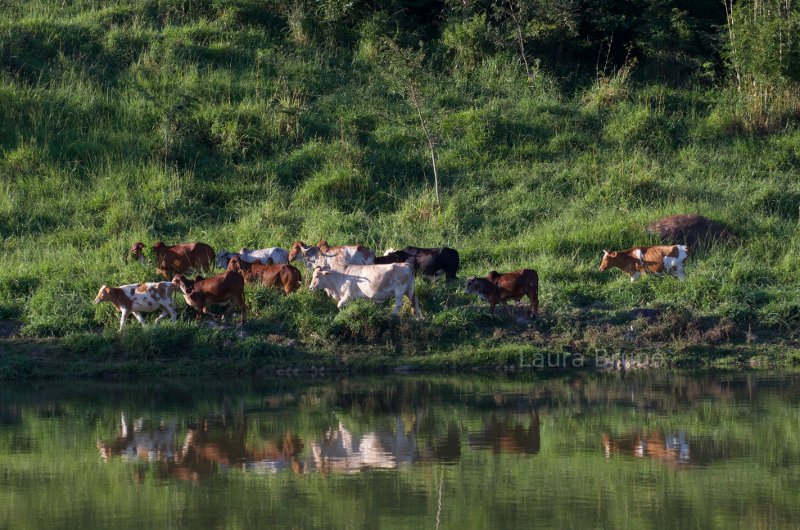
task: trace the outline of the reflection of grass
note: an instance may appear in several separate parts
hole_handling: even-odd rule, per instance
[[[429,113],[439,126],[443,205],[435,209],[414,115],[401,101],[388,97],[366,34],[360,43],[331,52],[311,44],[304,12],[295,10],[288,28],[246,1],[225,8],[201,2],[188,7],[120,2],[102,8],[43,1],[12,5],[0,28],[4,37],[0,101],[0,319],[21,319],[24,337],[67,337],[58,358],[74,373],[101,372],[116,363],[147,373],[136,362],[161,363],[162,373],[192,371],[188,359],[216,357],[217,365],[249,369],[272,358],[274,367],[313,358],[319,364],[334,364],[353,348],[352,358],[402,359],[426,366],[503,363],[525,348],[587,351],[671,348],[677,361],[704,359],[708,344],[721,345],[725,356],[762,354],[770,359],[794,343],[800,318],[797,153],[800,137],[793,127],[765,136],[732,136],[716,91],[633,82],[629,66],[589,87],[561,90],[543,69],[531,83],[505,55],[492,56],[466,70],[430,72]],[[158,331],[89,335],[116,326],[112,307],[91,305],[98,286],[156,279],[153,270],[124,259],[131,242],[203,240],[218,248],[286,246],[297,238],[313,242],[323,237],[334,243],[361,243],[375,248],[449,245],[461,251],[464,277],[524,267],[539,269],[543,318],[531,325],[488,315],[483,306],[463,293],[463,285],[417,284],[425,320],[395,322],[362,305],[340,316],[325,297],[302,292],[287,298],[249,288],[251,318],[247,338],[183,324]],[[618,272],[598,273],[600,250],[655,242],[642,228],[657,216],[685,212],[703,213],[731,227],[740,243],[698,248],[689,261],[687,282],[651,278],[631,286]],[[640,305],[663,312],[649,330],[629,320],[625,312]],[[1,372],[11,377],[37,369],[22,356]],[[169,364],[177,347],[194,350],[184,363]],[[25,351],[50,351],[36,342]]]

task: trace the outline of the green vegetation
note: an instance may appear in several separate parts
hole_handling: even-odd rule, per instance
[[[179,350],[185,365],[206,357],[210,366],[247,359],[243,371],[274,362],[325,365],[368,356],[395,364],[499,364],[522,353],[541,350],[599,352],[669,348],[676,359],[711,360],[796,351],[800,308],[800,178],[800,99],[798,93],[799,8],[772,1],[744,2],[649,0],[636,7],[598,2],[388,2],[380,9],[342,0],[71,2],[13,0],[0,3],[0,336],[7,377],[31,373],[42,356],[71,371],[89,354],[100,365],[166,364]],[[219,249],[257,248],[322,238],[334,244],[359,243],[375,248],[448,245],[461,252],[462,277],[529,266],[539,271],[542,318],[531,324],[503,314],[492,316],[459,285],[417,283],[424,320],[391,319],[386,308],[359,303],[339,314],[325,295],[303,291],[286,298],[256,287],[247,292],[252,321],[242,330],[215,331],[203,325],[181,323],[115,334],[117,316],[109,304],[91,304],[99,286],[157,279],[154,270],[125,259],[131,243],[204,241]],[[632,285],[619,271],[598,272],[601,250],[657,242],[643,230],[647,222],[672,213],[701,213],[732,228],[736,241],[697,247],[688,264],[686,282],[651,277]],[[649,321],[629,312],[638,307],[657,310]],[[437,205],[432,154],[442,199]]]

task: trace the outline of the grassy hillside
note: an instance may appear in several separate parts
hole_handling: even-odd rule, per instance
[[[113,344],[103,351],[118,352],[137,340],[155,343],[156,352],[209,340],[243,342],[254,351],[287,357],[286,342],[298,350],[332,352],[365,345],[413,356],[507,343],[590,352],[606,348],[779,342],[794,347],[800,318],[800,178],[800,131],[791,119],[767,130],[742,126],[729,89],[694,76],[660,81],[632,62],[613,68],[575,70],[574,76],[533,64],[530,79],[511,47],[464,58],[447,45],[447,32],[424,42],[422,67],[405,71],[419,82],[424,116],[436,134],[442,203],[435,207],[429,151],[416,112],[402,92],[408,83],[384,43],[387,37],[414,42],[399,22],[380,11],[342,28],[316,27],[295,12],[257,2],[61,2],[40,0],[0,3],[0,319],[23,338],[69,337],[72,344]],[[244,329],[248,338],[182,324],[117,337],[114,308],[91,303],[100,285],[156,280],[155,271],[125,259],[131,243],[205,241],[217,249],[257,248],[323,238],[334,244],[360,243],[375,248],[449,245],[462,253],[462,277],[523,267],[539,270],[542,318],[534,323],[489,316],[483,303],[463,295],[463,285],[418,284],[424,321],[391,320],[388,308],[360,302],[341,314],[323,295],[304,291],[287,298],[258,288],[247,291],[253,321]],[[654,277],[632,284],[618,271],[598,272],[601,251],[657,242],[643,230],[649,221],[673,213],[700,213],[729,226],[738,235],[735,243],[702,246],[689,258],[686,282]],[[657,321],[634,320],[630,308],[658,308]],[[81,335],[106,329],[102,339]]]

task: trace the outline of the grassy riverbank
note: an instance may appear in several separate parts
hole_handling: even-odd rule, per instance
[[[592,51],[553,62],[547,47],[531,48],[533,71],[528,78],[514,47],[468,38],[481,28],[479,13],[463,23],[446,11],[429,26],[384,11],[355,10],[336,25],[301,2],[264,5],[260,2],[37,2],[4,2],[0,10],[0,362],[4,376],[71,373],[136,372],[210,370],[240,366],[244,371],[283,366],[349,365],[494,366],[539,351],[576,353],[663,352],[675,363],[756,356],[782,362],[797,352],[800,317],[800,179],[800,131],[791,112],[755,128],[716,54],[708,59],[717,66],[666,76],[649,52],[599,68]],[[360,243],[375,248],[449,245],[461,252],[461,281],[453,285],[418,283],[424,320],[391,319],[388,308],[361,303],[340,312],[322,295],[303,291],[286,298],[264,289],[247,290],[252,321],[242,330],[217,331],[187,323],[116,333],[117,317],[110,305],[91,304],[100,285],[155,280],[154,270],[124,258],[133,241],[206,241],[217,249],[256,248],[324,238],[333,244]],[[631,285],[618,271],[598,272],[601,250],[656,242],[643,228],[655,218],[674,213],[700,213],[726,225],[737,235],[733,242],[698,246],[688,262],[686,282],[652,277]],[[463,295],[463,277],[530,266],[540,271],[541,320],[488,314],[483,303]],[[417,79],[422,114],[436,138],[442,206],[435,205],[429,152],[416,110],[405,96],[411,79]],[[421,66],[400,60],[385,39],[410,47],[424,42]]]

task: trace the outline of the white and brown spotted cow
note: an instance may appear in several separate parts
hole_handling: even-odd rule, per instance
[[[172,321],[176,321],[176,313],[171,294],[175,288],[170,282],[155,282],[151,283],[131,284],[117,287],[102,286],[93,303],[109,302],[121,313],[120,322],[120,331],[124,327],[127,316],[132,313],[141,324],[145,323],[141,313],[148,313],[161,309],[161,314],[156,320],[156,323],[169,314]]]
[[[604,250],[600,271],[604,271],[610,268],[617,267],[627,274],[632,282],[637,280],[642,274],[671,275],[675,276],[681,280],[685,280],[685,262],[689,254],[689,248],[684,245],[669,245],[667,246],[642,246],[620,251],[610,251]]]

